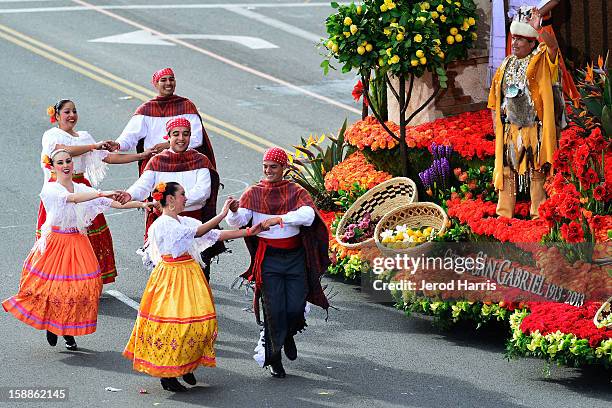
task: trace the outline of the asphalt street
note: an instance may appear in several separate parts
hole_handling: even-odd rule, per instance
[[[332,72],[325,78],[319,65],[322,58],[314,43],[324,34],[324,19],[332,10],[325,2],[208,2],[192,0],[162,1],[12,1],[0,0],[0,46],[2,133],[0,192],[3,198],[0,214],[1,300],[17,292],[22,263],[32,245],[42,176],[39,163],[41,134],[50,127],[45,109],[61,97],[75,100],[80,114],[78,129],[87,130],[98,140],[117,137],[137,106],[154,94],[149,82],[152,72],[167,65],[175,68],[178,94],[191,98],[201,110],[215,150],[224,188],[220,197],[239,196],[245,187],[259,178],[261,152],[271,144],[289,148],[304,135],[336,132],[345,119],[357,120],[360,107],[351,98],[355,77]],[[610,375],[552,366],[550,376],[543,374],[543,361],[527,359],[508,362],[503,357],[503,334],[459,329],[441,333],[424,318],[407,318],[393,308],[369,302],[354,285],[326,279],[337,293],[327,322],[322,310],[313,310],[307,330],[297,338],[299,359],[285,365],[289,375],[285,380],[274,379],[251,359],[259,331],[250,311],[250,298],[229,286],[248,264],[243,242],[230,242],[231,251],[213,265],[212,284],[219,320],[217,368],[196,370],[199,383],[186,393],[174,394],[162,390],[158,379],[134,372],[121,353],[130,335],[136,312],[129,304],[139,301],[148,276],[135,252],[142,242],[143,214],[135,210],[110,212],[108,219],[114,240],[119,276],[115,284],[105,286],[101,302],[97,333],[77,339],[81,351],[71,352],[48,346],[43,334],[0,312],[0,387],[61,387],[69,390],[68,402],[0,402],[0,406],[142,407],[159,406],[260,407],[609,407],[612,402]],[[136,165],[118,165],[111,168],[101,188],[127,188],[137,177]]]

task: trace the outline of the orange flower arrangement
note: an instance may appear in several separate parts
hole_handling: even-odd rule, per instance
[[[485,159],[494,155],[494,146],[493,125],[489,110],[483,110],[475,112],[466,112],[455,116],[442,118],[415,126],[406,126],[406,142],[408,147],[414,149],[428,149],[434,141],[437,145],[450,145],[462,157],[469,160],[474,158]],[[398,145],[398,141],[392,138],[374,117],[369,116],[365,120],[359,121],[350,126],[345,133],[346,142],[362,151],[366,147],[374,151],[384,149],[392,149]],[[399,138],[399,125],[388,121],[385,125]]]
[[[347,142],[361,150],[365,147],[369,147],[374,151],[380,149],[392,149],[399,143],[390,136],[373,116],[368,116],[365,120],[359,121],[353,124],[345,133],[345,138]],[[395,133],[399,135],[399,126],[393,122],[388,121],[384,123]]]
[[[391,178],[391,174],[382,171],[378,171],[372,164],[368,163],[363,153],[357,151],[346,158],[345,160],[334,167],[325,176],[325,187],[327,191],[350,190],[354,183],[358,183],[362,188],[370,189],[379,184]]]

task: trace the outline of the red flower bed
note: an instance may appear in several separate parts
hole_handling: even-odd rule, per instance
[[[467,224],[474,233],[480,235],[484,235],[493,237],[500,241],[505,242],[523,243],[528,242],[539,242],[542,238],[550,230],[545,220],[530,220],[510,219],[502,217],[495,217],[496,203],[490,202],[486,202],[481,199],[472,200],[468,199],[463,200],[456,198],[447,201],[448,215],[456,218],[463,224]]]
[[[573,334],[579,338],[583,338],[588,340],[591,347],[595,348],[604,340],[612,338],[612,330],[604,328],[597,328],[593,323],[593,318],[601,304],[593,302],[589,302],[580,307],[572,306],[567,304],[546,302],[540,303],[532,302],[528,304],[531,313],[525,317],[522,322],[520,328],[524,333],[529,334],[537,330],[544,335],[558,331],[568,334]]]
[[[450,145],[459,155],[468,160],[476,158],[483,159],[494,156],[494,140],[493,125],[489,109],[476,112],[467,112],[455,116],[438,119],[432,122],[406,127],[406,141],[409,148],[428,149],[434,141],[439,145]],[[369,117],[364,120],[356,122],[348,128],[345,134],[347,142],[361,150],[367,146],[374,151],[381,149],[392,149],[399,143],[391,137],[374,117]],[[389,129],[399,136],[399,126],[392,122],[384,122]]]

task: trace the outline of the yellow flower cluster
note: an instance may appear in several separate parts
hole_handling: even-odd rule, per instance
[[[436,233],[435,229],[431,227],[419,228],[415,229],[409,228],[405,224],[397,226],[395,229],[387,229],[381,233],[381,241],[385,246],[396,249],[413,247],[427,241],[432,240]]]
[[[396,4],[392,1],[394,0],[384,0],[384,2],[380,7],[381,12],[386,12],[386,11],[394,9],[396,6]]]

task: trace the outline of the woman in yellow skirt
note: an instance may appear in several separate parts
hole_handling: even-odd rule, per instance
[[[117,208],[144,208],[147,204],[139,202],[129,202],[123,205],[110,198],[116,196],[118,192],[100,192],[83,184],[73,183],[72,178],[74,167],[71,155],[65,149],[59,149],[52,152],[47,159],[57,176],[57,183],[45,183],[40,195],[47,212],[47,217],[42,229],[42,235],[30,252],[23,266],[18,294],[7,299],[2,304],[3,308],[25,323],[37,329],[47,331],[47,340],[51,346],[55,346],[59,335],[64,336],[68,350],[77,350],[77,345],[74,336],[90,334],[96,331],[99,298],[102,287],[101,273],[99,264],[87,236],[87,228],[95,217],[110,207]]]
[[[184,187],[175,182],[157,184],[152,196],[161,206],[163,214],[150,226],[143,254],[143,260],[146,265],[154,267],[144,291],[135,325],[123,355],[132,361],[135,370],[160,378],[163,389],[177,392],[186,391],[186,387],[177,380],[180,375],[190,385],[197,384],[193,372],[199,365],[216,367],[214,344],[217,334],[217,323],[213,296],[200,266],[202,262],[200,253],[218,241],[243,237],[264,231],[260,225],[244,230],[213,230],[227,215],[230,199],[226,201],[221,213],[204,224],[194,218],[177,215],[184,211],[186,200]]]

